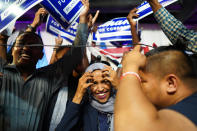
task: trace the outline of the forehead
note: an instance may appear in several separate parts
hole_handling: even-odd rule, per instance
[[[23,42],[34,43],[38,44],[36,43],[41,43],[41,40],[36,36],[32,34],[22,34],[18,36],[16,40],[16,42]]]
[[[96,70],[93,72],[92,73],[93,78],[103,77],[102,76],[102,70]]]
[[[143,79],[144,78],[148,79],[149,78],[154,78],[154,75],[150,73],[145,72],[144,70],[140,70],[139,73],[140,77]]]

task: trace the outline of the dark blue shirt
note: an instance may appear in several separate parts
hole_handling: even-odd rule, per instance
[[[172,106],[168,107],[168,109],[174,110],[182,114],[190,120],[197,126],[197,93],[194,94],[184,99],[176,104]]]

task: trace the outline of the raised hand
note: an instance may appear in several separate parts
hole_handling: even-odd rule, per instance
[[[79,23],[87,23],[87,17],[89,10],[89,0],[81,0],[82,4],[84,5],[84,9],[82,10],[80,14],[80,18]]]
[[[94,17],[94,19],[90,13],[87,18],[88,20],[88,28],[91,29],[94,25],[98,17],[100,11],[98,9],[96,13]]]
[[[139,16],[136,12],[139,10],[135,8],[131,10],[128,15],[127,18],[131,26],[136,26],[136,21],[132,18],[136,17],[140,17]]]
[[[78,87],[74,97],[72,101],[73,103],[80,104],[81,101],[83,97],[86,92],[87,88],[91,86],[93,84],[92,80],[93,82],[93,78],[91,73],[90,72],[86,72],[79,80]]]
[[[39,26],[43,21],[43,17],[47,14],[47,12],[44,8],[40,8],[35,14],[34,20],[33,21],[31,25],[31,26],[35,28]]]
[[[55,47],[53,48],[57,48],[56,49],[60,47],[58,46],[61,46],[63,42],[63,37],[62,39],[60,35],[59,34],[57,38],[55,38]]]
[[[114,71],[111,67],[106,65],[105,67],[106,68],[102,70],[102,72],[104,80],[110,81],[114,88],[116,89],[117,86],[119,81],[117,75],[116,71]]]
[[[133,71],[138,73],[140,67],[144,67],[146,62],[146,58],[143,54],[142,55],[140,51],[141,47],[140,45],[136,45],[133,50],[126,54],[125,55],[122,61],[123,68],[122,69],[123,73],[130,71]]]

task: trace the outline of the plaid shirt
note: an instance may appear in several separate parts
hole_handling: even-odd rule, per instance
[[[173,16],[164,8],[163,7],[159,9],[154,15],[156,19],[160,25],[163,31],[173,44],[175,44],[178,38],[181,37],[185,38],[190,43],[187,46],[189,49],[196,53],[197,53],[197,32],[195,32],[186,28],[182,23],[182,22],[179,21]]]

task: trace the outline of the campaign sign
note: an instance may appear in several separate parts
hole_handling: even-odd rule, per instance
[[[0,32],[1,32],[5,29],[14,21],[15,21],[27,11],[37,4],[41,2],[43,0],[7,0],[3,1],[1,0],[0,3]]]
[[[97,42],[108,41],[130,41],[132,39],[130,25],[126,17],[122,17],[120,18],[116,18],[101,25],[97,28],[97,32],[95,33],[93,33],[93,41]]]
[[[140,6],[137,7],[138,11],[137,12],[139,15],[140,16],[136,19],[138,20],[142,19],[147,16],[153,13],[152,9],[147,1],[143,2]],[[164,7],[168,6],[169,5],[178,1],[179,0],[159,0],[160,4]]]
[[[48,32],[56,36],[60,35],[63,38],[69,43],[67,44],[73,44],[76,34],[77,30],[78,22],[77,22],[78,20],[72,24],[69,28],[65,30],[66,29],[62,28],[62,26],[58,23],[50,16],[49,16],[46,24],[46,28],[47,32]]]
[[[93,33],[93,41],[96,42],[116,41],[131,41],[132,39],[131,33],[130,30],[130,26],[126,18],[115,18],[117,19],[112,19],[112,20],[99,26],[97,32],[95,33]],[[139,16],[136,20],[140,20],[149,15],[153,12],[148,2],[144,1],[141,5],[137,7]],[[159,0],[160,3],[165,7],[179,0]]]
[[[57,22],[65,29],[66,29],[79,18],[80,13],[83,8],[83,5],[81,1],[79,0],[43,0],[41,3],[48,11]]]

